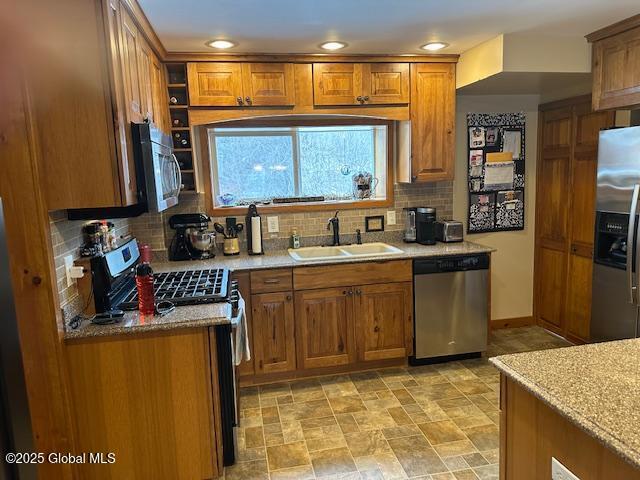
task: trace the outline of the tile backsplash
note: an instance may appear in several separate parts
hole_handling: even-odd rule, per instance
[[[401,210],[406,207],[428,206],[437,208],[437,218],[451,218],[453,205],[453,182],[448,181],[420,184],[396,184],[394,192],[394,205],[386,208],[344,210],[340,211],[340,233],[346,235],[354,235],[357,228],[363,232],[364,241],[370,241],[379,239],[377,235],[365,233],[365,216],[378,215],[386,215],[386,211],[396,211],[396,225],[385,225],[385,232],[399,233],[404,227],[404,218]],[[132,234],[142,243],[149,244],[154,251],[165,253],[175,233],[168,227],[168,217],[178,213],[206,212],[204,194],[188,194],[182,196],[178,205],[165,212],[154,214],[145,214],[134,218],[109,220],[115,224],[117,238],[122,239]],[[81,228],[86,221],[68,221],[65,211],[50,212],[51,231],[60,303],[63,307],[78,299],[78,292],[76,286],[67,287],[64,265],[64,257],[71,254],[75,259],[79,257],[79,248],[83,242]],[[268,242],[272,242],[275,248],[282,248],[294,228],[303,238],[303,244],[310,242],[318,242],[329,234],[326,228],[328,219],[334,212],[329,210],[318,212],[276,214],[279,218],[279,232],[274,234],[267,233],[267,215],[262,215],[264,240]],[[212,221],[224,223],[224,217],[214,217]],[[245,223],[244,217],[238,217],[238,221]]]

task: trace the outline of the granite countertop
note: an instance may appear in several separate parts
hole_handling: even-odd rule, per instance
[[[640,374],[640,339],[626,340],[499,356],[489,360],[508,377],[632,464],[640,468]]]
[[[164,330],[212,326],[231,323],[231,304],[226,303],[217,303],[177,307],[171,312],[163,316],[158,315],[147,317],[140,315],[138,311],[128,311],[120,323],[104,325],[96,325],[87,320],[83,320],[77,329],[72,329],[66,325],[64,336],[65,340],[93,337],[101,337]]]
[[[458,255],[488,253],[495,251],[495,249],[471,242],[464,241],[455,243],[439,243],[431,246],[422,245],[415,243],[385,242],[402,250],[402,254],[361,257],[355,257],[347,259],[314,260],[296,261],[291,257],[286,249],[270,251],[266,250],[264,255],[251,256],[244,252],[236,256],[225,256],[220,253],[211,259],[180,262],[153,262],[154,271],[178,271],[192,269],[221,268],[227,268],[233,271],[244,271],[275,268],[285,268],[335,264],[357,263],[387,260],[413,259],[415,258]]]

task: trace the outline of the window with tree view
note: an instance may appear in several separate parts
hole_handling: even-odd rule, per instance
[[[216,128],[208,129],[215,206],[236,205],[263,202],[289,203],[312,200],[318,202],[342,202],[385,198],[387,173],[387,124],[359,125]],[[360,184],[370,185],[371,189],[359,192],[354,178],[359,176]]]

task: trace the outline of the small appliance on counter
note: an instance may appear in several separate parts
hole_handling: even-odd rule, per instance
[[[403,209],[405,216],[405,227],[403,237],[404,242],[408,243],[412,243],[416,242],[416,210],[415,206],[410,208],[405,208]]]
[[[215,257],[215,233],[208,231],[208,227],[210,219],[208,216],[200,213],[194,213],[192,214],[179,214],[171,216],[169,220],[170,227],[176,231],[174,238],[171,243],[169,253],[169,259],[175,261],[207,259]]]
[[[354,199],[359,200],[367,199],[372,197],[378,184],[378,178],[374,177],[371,173],[367,172],[363,172],[353,175],[352,179],[353,183],[353,193]]]
[[[246,233],[248,254],[251,255],[259,255],[263,254],[261,217],[258,213],[257,208],[255,204],[251,204],[248,209],[248,212],[246,217],[246,221],[247,235]]]
[[[416,210],[416,242],[423,245],[432,245],[436,244],[436,209],[431,207],[418,207]]]
[[[436,240],[441,242],[448,243],[459,242],[463,241],[463,224],[459,221],[448,219],[436,221]]]

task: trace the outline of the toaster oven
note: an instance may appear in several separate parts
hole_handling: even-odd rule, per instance
[[[455,242],[459,242],[463,241],[463,225],[461,222],[453,220],[441,220],[436,223],[436,239],[441,242],[450,243]]]

